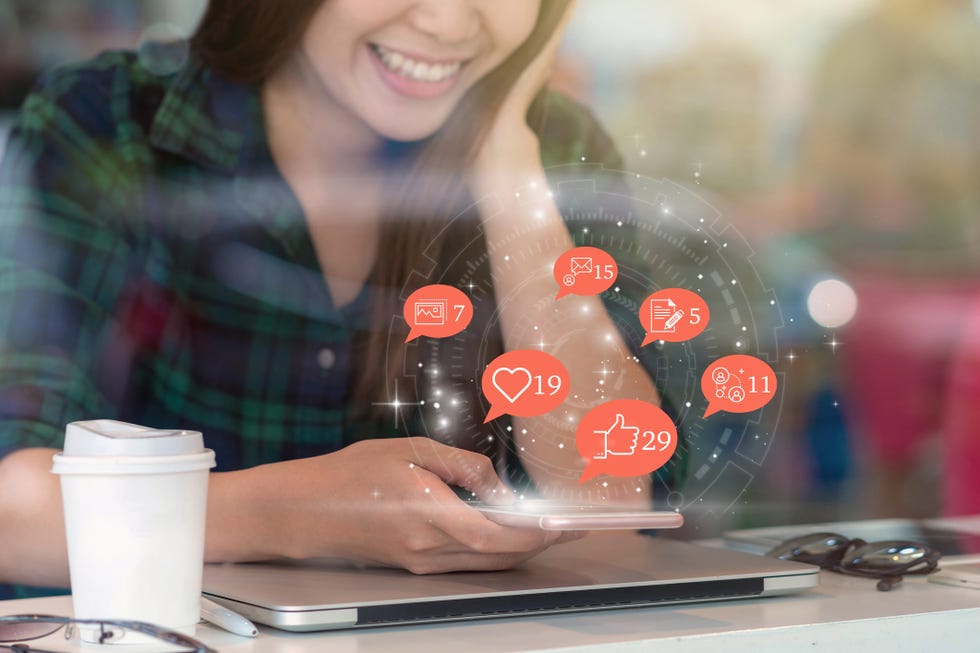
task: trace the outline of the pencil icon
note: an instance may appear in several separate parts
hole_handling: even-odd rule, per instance
[[[665,324],[664,330],[668,330],[673,328],[680,320],[684,315],[683,309],[677,309],[668,319]]]

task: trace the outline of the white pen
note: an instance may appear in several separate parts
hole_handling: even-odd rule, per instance
[[[201,615],[203,619],[212,624],[237,635],[249,637],[256,637],[258,633],[256,626],[249,620],[243,616],[202,596],[201,601]]]

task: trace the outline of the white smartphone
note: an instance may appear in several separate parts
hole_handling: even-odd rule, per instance
[[[956,586],[973,589],[980,589],[980,564],[976,563],[966,563],[960,564],[944,565],[938,570],[927,577],[930,582]]]
[[[666,511],[620,510],[594,505],[569,505],[540,500],[523,500],[509,506],[488,505],[481,502],[467,502],[470,506],[484,514],[488,519],[505,526],[532,528],[547,530],[618,530],[678,528],[683,525],[683,517],[679,512]]]

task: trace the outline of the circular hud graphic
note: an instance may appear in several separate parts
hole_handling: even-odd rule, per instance
[[[497,266],[538,264],[550,278],[554,256],[548,261],[542,252],[554,250],[535,236],[534,220],[542,201],[556,203],[577,246],[598,247],[612,256],[619,268],[615,284],[598,295],[629,350],[616,353],[643,365],[657,386],[682,436],[675,458],[655,474],[655,493],[660,507],[695,511],[701,519],[731,508],[752,481],[770,450],[781,402],[781,392],[765,407],[747,414],[717,413],[704,417],[709,401],[701,392],[701,376],[713,361],[735,353],[756,356],[774,367],[780,380],[777,335],[783,323],[775,294],[765,286],[753,263],[753,252],[743,237],[707,202],[683,185],[585,164],[548,168],[549,189],[521,188],[514,193],[527,216],[521,227],[492,243],[485,240],[479,215],[493,215],[501,203],[489,197],[454,219],[426,257],[440,263],[410,279],[401,299],[424,284],[446,284],[467,293],[473,304],[473,319],[463,333],[443,338],[420,337],[397,350],[404,358],[404,376],[389,390],[392,397],[417,408],[416,423],[426,436],[451,444],[483,452],[495,460],[502,475],[513,480],[522,478],[518,456],[545,459],[547,451],[517,451],[511,421],[505,417],[483,424],[490,406],[479,389],[483,369],[504,350],[500,341],[500,309],[510,298],[495,296],[489,249],[497,253]],[[655,341],[642,347],[646,333],[639,316],[646,297],[665,288],[682,288],[699,294],[711,310],[707,328],[693,339],[682,342]],[[597,333],[587,317],[557,325],[556,302],[575,301],[571,298],[555,299],[560,287],[556,281],[553,295],[544,296],[520,316],[517,331],[527,340],[562,360],[576,355],[574,347],[591,338],[598,343],[609,334]],[[617,397],[616,361],[612,357],[588,380],[571,381],[573,390],[561,405],[541,418],[568,432],[573,443],[578,421],[595,405]],[[565,334],[553,342],[536,341],[538,331]],[[555,473],[576,479],[581,470],[551,469]]]

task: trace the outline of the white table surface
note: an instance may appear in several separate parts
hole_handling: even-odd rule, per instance
[[[831,651],[835,653],[878,651],[893,653],[920,651],[980,651],[980,591],[929,583],[923,578],[910,578],[892,592],[877,592],[873,580],[822,572],[820,587],[796,596],[613,610],[600,612],[483,620],[458,623],[389,627],[351,631],[297,634],[261,627],[257,639],[242,638],[203,624],[198,629],[198,638],[222,652],[278,652],[301,653],[319,651],[338,653],[465,651],[624,651],[758,653],[766,651]],[[71,614],[70,596],[0,602],[0,614],[34,613]],[[31,643],[55,651],[80,650],[76,642],[69,642],[59,633]],[[126,653],[173,650],[163,647],[125,645]],[[87,645],[82,650],[106,650]]]

